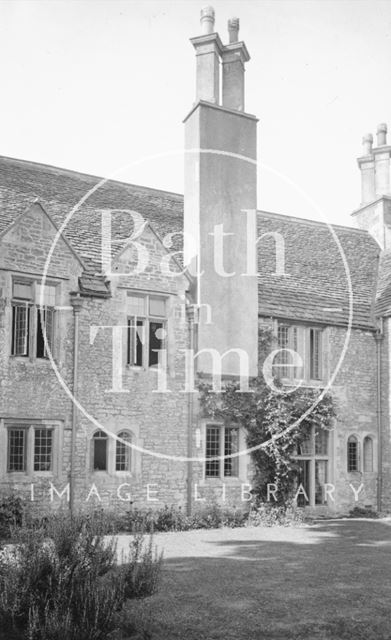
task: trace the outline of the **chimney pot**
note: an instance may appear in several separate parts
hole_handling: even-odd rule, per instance
[[[238,42],[239,34],[239,18],[234,17],[228,20],[228,24],[229,42],[230,43]]]
[[[210,34],[214,32],[215,16],[215,12],[212,6],[205,6],[201,11],[201,19],[200,17],[202,35]]]
[[[362,140],[363,148],[363,155],[370,155],[372,154],[373,136],[371,133],[367,133],[369,134],[364,135]]]
[[[387,125],[386,123],[382,123],[378,125],[377,130],[377,145],[380,146],[386,145],[387,143],[386,137],[387,133]]]

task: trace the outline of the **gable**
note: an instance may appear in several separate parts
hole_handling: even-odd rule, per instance
[[[43,274],[48,257],[51,253],[47,275],[64,278],[81,273],[83,265],[80,259],[66,240],[60,236],[57,240],[58,230],[49,216],[39,203],[34,203],[24,213],[14,220],[13,224],[1,234],[0,239],[1,250],[0,255],[0,268],[36,274]]]
[[[159,291],[175,294],[182,292],[189,288],[189,280],[187,276],[181,273],[183,268],[178,263],[174,254],[175,249],[166,249],[161,240],[150,225],[146,225],[139,237],[133,242],[129,242],[113,255],[111,263],[112,272],[105,275],[111,281],[115,280],[123,286],[130,288],[135,288]]]

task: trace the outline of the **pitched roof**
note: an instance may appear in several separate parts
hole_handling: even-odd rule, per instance
[[[374,328],[374,301],[378,270],[379,247],[366,231],[335,225],[330,228],[325,224],[267,212],[258,212],[258,236],[268,232],[280,232],[285,244],[285,276],[272,275],[275,269],[275,245],[272,237],[266,237],[259,242],[259,312],[263,315],[307,321],[346,325],[349,317],[349,277],[353,292],[353,321],[355,326],[369,329]],[[183,196],[177,194],[110,180],[98,188],[73,215],[64,229],[64,234],[80,256],[90,273],[98,273],[101,268],[101,211],[109,209],[125,209],[137,211],[147,220],[160,237],[183,229]],[[100,182],[101,178],[32,162],[0,157],[0,234],[37,198],[56,223],[60,227],[74,206]],[[113,240],[126,239],[133,231],[133,221],[124,213],[117,213],[114,218],[112,230]],[[92,280],[85,280],[85,286],[93,291],[95,286]],[[383,283],[383,291],[387,290],[391,299],[391,286]],[[386,277],[386,282],[391,281],[391,258],[389,268],[390,278]],[[180,249],[178,236],[175,249]],[[348,278],[343,255],[348,266]]]
[[[181,230],[183,215],[183,196],[176,194],[110,180],[95,190],[72,216],[64,229],[64,234],[79,254],[90,271],[97,272],[101,267],[101,211],[111,209],[124,209],[136,211],[149,221],[161,238],[175,229]],[[102,178],[37,163],[0,157],[0,233],[6,228],[37,199],[59,227],[73,208],[101,182]],[[113,244],[116,239],[129,237],[133,229],[133,222],[130,215],[117,213],[112,231]]]
[[[272,275],[275,270],[275,242],[272,236],[267,236],[260,241],[259,257],[259,311],[264,315],[285,318],[296,318],[303,321],[316,321],[328,324],[346,325],[349,318],[350,290],[352,294],[353,325],[365,328],[374,328],[374,299],[377,285],[379,248],[375,240],[365,231],[337,225],[332,225],[266,212],[259,212],[258,221],[258,237],[264,233],[277,232],[283,237],[285,252],[285,276]]]

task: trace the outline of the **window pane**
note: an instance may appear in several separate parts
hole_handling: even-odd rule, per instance
[[[358,444],[357,440],[354,436],[350,436],[348,440],[348,455],[347,466],[349,472],[358,471]]]
[[[274,367],[276,364],[275,375],[278,377],[291,377],[289,378],[297,377],[298,373],[298,369],[292,366],[294,362],[293,357],[287,350],[291,350],[297,352],[298,348],[298,334],[297,327],[280,325],[278,327],[278,348],[284,350],[277,354],[274,360]]]
[[[22,472],[26,470],[26,428],[13,428],[8,430],[8,471],[13,472],[13,471]]]
[[[44,336],[43,331],[44,327],[46,331],[46,338],[50,349],[52,352],[53,336],[53,330],[54,310],[51,308],[47,308],[43,310],[40,308],[37,309],[37,330],[36,357],[39,358],[47,358],[47,351],[45,347]]]
[[[164,324],[161,322],[155,322],[149,321],[149,366],[153,366],[159,364],[159,351],[164,348],[164,341],[165,333]]]
[[[129,315],[140,316],[145,316],[145,297],[141,296],[133,295],[128,294],[127,299],[127,311]]]
[[[239,428],[225,428],[224,441],[224,455],[230,455],[239,451]],[[228,476],[238,477],[238,469],[239,457],[233,458],[228,458],[224,460],[224,476]]]
[[[26,305],[14,305],[12,309],[12,346],[11,351],[12,355],[28,356],[29,350],[29,337],[30,315],[30,307]]]
[[[103,431],[99,431],[93,435],[93,470],[98,470],[107,471],[107,435]]]
[[[280,351],[276,356],[274,360],[274,365],[278,365],[275,370],[275,375],[278,377],[288,377],[289,368],[284,366],[289,362],[290,354],[286,351]],[[289,349],[289,339],[288,332],[289,328],[286,326],[278,326],[278,345],[279,349]]]
[[[116,442],[116,471],[131,471],[131,447],[118,440]],[[131,442],[131,435],[127,432],[122,432],[117,436],[126,442]]]
[[[128,320],[128,334],[127,357],[127,363],[134,366],[143,366],[143,345],[145,342],[145,320],[137,320],[135,317]]]
[[[318,428],[315,431],[315,455],[328,455],[328,431],[324,429]]]
[[[34,471],[50,471],[52,468],[52,435],[53,433],[51,429],[35,429],[34,446]]]
[[[44,285],[36,284],[36,299],[35,301],[37,305],[41,305],[41,293],[43,287],[43,305],[45,306],[54,307],[56,303],[56,286],[52,285]]]
[[[298,489],[301,483],[300,491],[297,497],[297,506],[303,507],[309,504],[310,492],[310,460],[301,460],[297,463],[299,464],[298,481]]]
[[[149,302],[149,314],[153,316],[165,317],[165,300],[161,298],[156,298],[150,297]]]
[[[325,460],[315,460],[315,504],[324,504],[328,501],[325,498],[325,494],[324,487],[327,482],[327,470],[328,462]]]
[[[220,427],[207,427],[206,432],[206,458],[218,457],[220,454]],[[220,460],[206,460],[205,471],[205,475],[208,477],[219,477],[220,473]]]
[[[313,446],[312,429],[311,425],[303,421],[302,427],[303,439],[298,446],[298,455],[303,455],[309,456],[314,454]]]
[[[364,472],[373,472],[373,441],[371,437],[367,436],[364,440],[363,447],[363,460]]]
[[[24,283],[14,282],[13,285],[13,297],[15,298],[19,298],[28,300],[32,300],[32,288],[31,284],[27,283],[28,284]]]
[[[316,380],[321,379],[321,331],[317,329],[310,329],[310,378]]]

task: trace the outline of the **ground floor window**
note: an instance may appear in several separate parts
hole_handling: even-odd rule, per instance
[[[123,431],[118,434],[118,440],[116,440],[116,456],[115,469],[116,471],[129,472],[131,471],[131,458],[132,448],[129,446],[132,440],[131,434],[127,431]]]
[[[53,472],[54,468],[55,431],[54,427],[43,424],[28,424],[26,421],[19,424],[16,423],[6,424],[7,468],[7,473],[21,473],[30,474],[33,472]]]
[[[127,430],[122,430],[116,437],[112,437],[102,430],[98,430],[92,435],[91,444],[91,470],[95,472],[105,472],[109,473],[118,472],[132,473],[132,459],[133,447],[132,449],[133,436],[131,432]]]
[[[374,458],[374,440],[372,436],[368,435],[363,438],[353,434],[347,438],[347,469],[348,473],[358,472],[371,473],[373,472],[375,467]]]
[[[304,425],[306,432],[306,436],[298,447],[295,458],[298,465],[298,474],[297,485],[298,489],[297,502],[299,506],[311,506],[327,504],[325,492],[325,486],[328,482],[329,468],[329,431],[308,425]]]
[[[225,478],[228,477],[238,477],[239,473],[239,457],[226,457],[239,452],[239,427],[228,427],[213,424],[206,426],[205,475],[207,477]]]
[[[107,471],[107,449],[108,437],[106,433],[100,430],[95,432],[93,436],[92,449],[92,465],[93,471]]]

